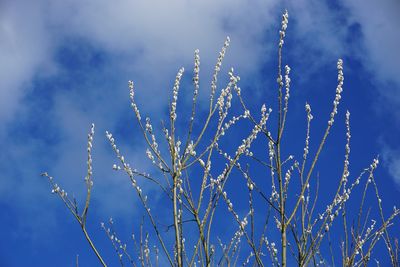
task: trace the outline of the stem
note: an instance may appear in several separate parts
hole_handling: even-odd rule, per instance
[[[286,233],[287,225],[285,219],[285,204],[283,183],[282,174],[280,148],[280,140],[281,142],[280,136],[277,141],[277,157],[276,161],[277,167],[278,176],[280,192],[280,204],[281,226],[281,233],[282,253],[281,257],[282,267],[286,267],[287,244],[287,238]]]
[[[281,244],[282,248],[281,261],[282,267],[286,267],[287,242],[286,231],[287,226],[285,220],[285,204],[283,182],[281,163],[281,157],[280,150],[281,140],[284,128],[282,118],[282,89],[283,85],[282,80],[282,46],[280,46],[278,50],[278,76],[279,80],[278,99],[278,128],[276,144],[276,167],[278,176],[279,188],[280,207],[281,222],[280,220],[281,226]]]
[[[286,227],[284,224],[282,227],[281,238],[282,236],[282,257],[281,259],[282,263],[282,267],[285,267],[286,265],[287,243],[286,231]]]
[[[86,230],[85,226],[83,225],[81,225],[81,227],[86,239],[88,242],[90,246],[96,255],[99,261],[101,262],[102,266],[107,266],[106,264],[99,253],[91,239]]]
[[[173,181],[174,179],[173,196],[173,203],[174,221],[176,249],[177,255],[177,262],[179,267],[182,267],[182,252],[180,236],[179,223],[178,215],[177,198],[177,180],[178,178],[176,174],[174,174]]]

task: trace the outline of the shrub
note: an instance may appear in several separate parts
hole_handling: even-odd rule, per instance
[[[212,78],[208,112],[205,116],[196,116],[199,91],[199,75],[200,63],[199,50],[195,51],[194,59],[193,94],[190,112],[177,114],[177,102],[184,68],[179,70],[175,80],[169,110],[168,123],[162,125],[163,135],[156,134],[149,118],[143,119],[136,101],[134,83],[129,81],[131,105],[147,146],[146,154],[156,170],[151,174],[134,169],[128,164],[111,133],[105,133],[120,164],[113,164],[113,169],[123,171],[127,174],[147,217],[140,227],[140,243],[133,237],[134,249],[127,249],[127,245],[118,238],[113,226],[113,220],[101,225],[112,244],[122,265],[127,262],[133,265],[210,266],[236,265],[240,262],[261,266],[267,265],[284,266],[296,264],[300,266],[317,265],[336,262],[330,235],[333,229],[342,235],[342,242],[334,247],[340,247],[342,266],[355,266],[366,265],[370,262],[372,253],[379,240],[384,243],[393,266],[398,266],[398,247],[388,230],[400,212],[396,207],[389,216],[385,216],[374,174],[379,162],[378,157],[357,176],[350,176],[349,170],[350,140],[350,112],[346,112],[346,140],[342,172],[336,188],[319,188],[318,176],[315,172],[315,167],[338,113],[344,81],[342,59],[337,60],[337,80],[336,93],[323,136],[315,153],[310,153],[310,130],[313,117],[310,104],[305,104],[306,129],[303,152],[300,157],[292,156],[283,142],[290,97],[290,67],[282,65],[282,52],[288,21],[288,13],[284,12],[279,33],[277,89],[277,111],[272,114],[272,109],[262,105],[259,112],[250,111],[243,98],[238,84],[240,79],[231,68],[227,85],[217,94],[217,80],[225,54],[230,42],[228,37],[219,55]],[[88,153],[86,183],[87,195],[83,210],[79,213],[77,201],[60,188],[47,173],[42,174],[49,179],[53,192],[59,196],[77,220],[90,246],[103,266],[107,265],[87,232],[86,223],[93,185],[91,152],[94,133],[93,124],[88,137]],[[163,231],[151,208],[152,204],[141,186],[144,179],[153,183],[170,203],[170,219],[174,222]],[[376,199],[378,219],[370,219],[364,200],[369,196],[368,187],[373,189],[372,197]],[[213,226],[217,219],[227,226],[235,225],[235,230],[230,238],[223,239]],[[346,208],[352,199],[352,192],[359,187],[362,193],[361,201],[357,202],[358,212],[349,215]],[[325,209],[316,211],[319,190],[327,190],[332,197]],[[232,145],[237,134],[232,129],[241,123],[240,131],[246,135],[232,152]],[[185,115],[189,116],[187,127],[182,127],[176,122]],[[229,189],[230,179],[238,179],[243,186]],[[164,147],[158,143],[159,137],[165,139]],[[150,244],[151,240],[157,243],[154,250]],[[227,141],[231,144],[223,148]],[[226,141],[227,135],[233,138]]]

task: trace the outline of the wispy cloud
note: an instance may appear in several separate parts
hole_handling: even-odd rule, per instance
[[[382,148],[382,154],[385,166],[387,169],[389,173],[393,178],[397,185],[398,186],[400,187],[400,151],[387,146],[388,145],[383,145]]]
[[[12,3],[3,1],[0,5],[0,60],[2,63],[0,66],[0,122],[11,118],[15,113],[20,104],[21,98],[29,91],[31,80],[35,75],[39,75],[51,71],[51,48],[52,44],[47,33],[47,26],[43,16],[43,3],[24,3],[21,1],[16,1]],[[21,20],[21,13],[25,14]]]
[[[364,1],[354,0],[352,1],[343,1],[343,3],[349,10],[350,20],[354,23],[359,23],[361,26],[362,36],[364,39],[362,43],[368,54],[363,56],[362,60],[366,67],[379,79],[387,80],[396,82],[398,87],[400,84],[400,78],[398,74],[398,65],[400,61],[400,53],[397,52],[400,45],[400,33],[398,30],[400,23],[400,2],[393,0],[388,0],[379,2],[373,1]]]

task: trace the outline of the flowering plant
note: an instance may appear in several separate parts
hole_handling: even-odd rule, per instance
[[[310,130],[313,117],[310,103],[305,103],[306,127],[304,148],[300,158],[287,153],[283,141],[289,106],[291,80],[290,76],[291,68],[282,64],[282,54],[289,16],[286,10],[282,17],[278,46],[277,101],[277,112],[263,104],[255,115],[247,106],[239,86],[240,77],[231,68],[227,85],[218,92],[217,80],[230,39],[226,39],[218,58],[212,77],[208,112],[201,126],[197,126],[196,108],[199,92],[200,55],[197,49],[194,54],[193,96],[189,122],[183,137],[179,137],[180,130],[177,124],[178,119],[185,114],[178,114],[177,110],[181,81],[185,69],[179,69],[174,83],[169,111],[168,125],[163,124],[163,135],[166,145],[164,150],[160,144],[149,117],[143,119],[135,99],[135,89],[133,81],[128,82],[131,105],[147,145],[146,154],[157,171],[157,175],[142,172],[132,168],[117,145],[112,133],[105,132],[119,163],[113,165],[113,170],[126,172],[144,210],[150,230],[142,223],[139,245],[133,240],[137,248],[134,256],[116,233],[113,220],[101,225],[112,244],[122,266],[127,262],[134,266],[170,265],[175,266],[225,266],[236,265],[238,261],[263,266],[268,262],[275,266],[287,266],[295,263],[299,266],[317,265],[335,261],[330,239],[331,228],[336,224],[343,228],[343,240],[340,246],[341,262],[343,266],[359,266],[368,264],[373,250],[380,239],[384,240],[392,266],[398,266],[398,247],[388,230],[400,212],[396,207],[388,217],[383,214],[382,202],[374,176],[374,172],[380,162],[377,158],[357,176],[353,177],[349,173],[350,137],[350,112],[346,111],[346,141],[342,174],[338,181],[333,197],[324,210],[317,212],[318,181],[314,171],[338,112],[344,83],[343,62],[340,58],[337,62],[337,84],[333,106],[322,138],[314,155],[310,154]],[[76,200],[72,198],[46,173],[52,187],[52,192],[59,196],[78,222],[88,242],[102,265],[107,265],[87,232],[86,223],[93,184],[91,154],[94,129],[93,124],[88,137],[88,167],[86,178],[87,196],[83,211],[79,212]],[[167,229],[173,229],[173,236],[160,230],[160,224],[151,208],[151,203],[141,185],[143,177],[156,185],[170,203],[172,224]],[[251,129],[231,153],[220,144],[235,125],[244,122],[251,123]],[[368,220],[368,216],[364,217],[364,205],[368,187],[373,187],[380,218]],[[236,227],[230,239],[221,240],[213,226],[219,213],[225,215],[222,219]],[[358,214],[350,219],[346,209],[347,203],[352,199],[352,192],[364,184]],[[229,191],[229,182],[233,176],[240,177],[248,197],[234,198],[235,191]],[[257,141],[267,148],[266,158],[252,147]],[[250,162],[261,165],[266,171],[253,171],[248,167]],[[231,116],[234,103],[238,103],[239,114]],[[242,206],[247,203],[246,212],[235,207]],[[269,119],[275,114],[276,125]],[[154,251],[150,245],[152,241],[156,243]],[[265,187],[267,179],[271,182]]]

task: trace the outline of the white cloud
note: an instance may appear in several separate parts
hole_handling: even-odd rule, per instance
[[[296,27],[291,33],[304,43],[309,51],[315,50],[321,52],[317,58],[316,62],[324,61],[330,58],[335,58],[342,57],[349,51],[346,51],[346,45],[344,40],[347,33],[347,22],[339,20],[341,14],[332,10],[324,1],[308,0],[301,0],[297,1],[291,1],[289,4],[289,9],[292,14],[292,18],[296,20]],[[308,58],[305,60],[310,64],[315,64]]]
[[[24,4],[17,1],[10,5],[4,3],[0,4],[0,102],[0,122],[11,118],[16,110],[22,97],[26,94],[33,76],[44,70],[49,71],[52,69],[49,61],[49,53],[51,49],[51,44],[48,39],[45,22],[42,15],[42,4],[30,2]]]
[[[255,1],[251,6],[243,1],[162,1],[134,1],[122,0],[117,3],[108,1],[41,1],[29,2],[21,0],[10,2],[3,2],[0,19],[0,59],[2,63],[0,70],[0,121],[4,122],[11,119],[20,105],[23,97],[28,93],[33,79],[39,75],[50,75],[55,73],[55,54],[68,38],[77,38],[91,44],[96,48],[112,55],[120,61],[112,61],[115,66],[127,66],[133,79],[143,86],[148,95],[160,94],[160,89],[172,83],[171,74],[181,66],[192,66],[193,50],[199,47],[202,57],[202,73],[210,74],[217,54],[226,36],[230,35],[233,43],[225,66],[239,66],[242,74],[251,73],[260,65],[261,55],[266,51],[262,40],[263,34],[272,22],[276,22],[276,14],[271,14],[271,8],[276,5],[274,1]],[[158,106],[160,98],[151,98],[149,102],[150,106]],[[169,90],[161,90],[161,95],[166,95]],[[207,80],[212,75],[207,75]]]
[[[375,1],[369,1],[354,0],[350,1],[343,1],[343,4],[349,8],[351,18],[356,22],[360,23],[362,30],[364,40],[363,44],[368,52],[368,56],[362,59],[366,61],[365,64],[374,74],[385,80],[391,80],[396,81],[400,86],[400,78],[398,74],[398,68],[400,60],[400,54],[398,50],[400,46],[400,32],[398,28],[400,25],[400,2],[395,0]]]
[[[361,59],[362,63],[367,70],[369,70],[376,85],[379,101],[377,101],[376,109],[378,113],[384,113],[386,112],[396,114],[393,121],[400,127],[400,112],[398,111],[400,106],[400,76],[398,73],[400,58],[399,48],[400,46],[400,32],[398,29],[400,25],[400,2],[395,0],[375,1],[367,1],[353,0],[351,1],[343,1],[343,4],[349,9],[350,21],[361,24],[361,29],[363,41],[362,43],[363,51],[359,51],[358,55]]]
[[[383,145],[382,152],[383,157],[384,161],[384,165],[387,169],[389,173],[399,187],[400,187],[400,150],[396,150],[391,148],[386,145]]]

